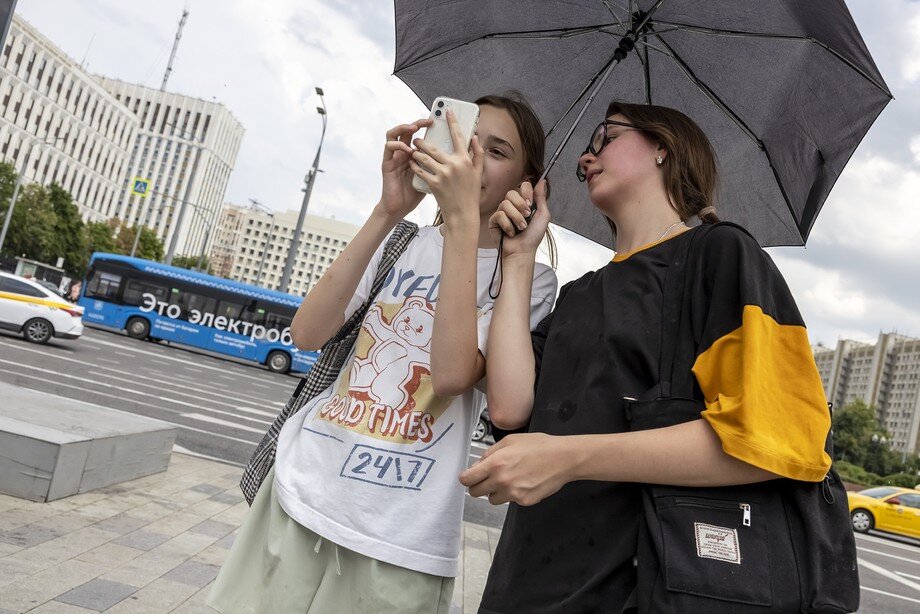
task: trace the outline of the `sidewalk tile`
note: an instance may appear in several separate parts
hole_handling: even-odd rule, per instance
[[[59,564],[110,541],[119,536],[115,533],[98,530],[91,526],[64,535],[11,555],[6,559],[16,559],[21,561],[35,564],[44,568]]]
[[[228,550],[231,548],[236,538],[236,533],[231,533],[218,541],[215,545]]]
[[[28,548],[61,536],[65,534],[63,531],[53,529],[36,524],[28,524],[12,530],[0,531],[0,542],[18,546],[21,548]]]
[[[214,485],[209,483],[201,483],[191,488],[190,490],[200,493],[204,493],[210,495],[215,495],[223,492],[225,489]]]
[[[161,578],[156,580],[106,611],[109,614],[161,614],[169,612],[178,607],[199,589],[188,584],[178,583]]]
[[[144,550],[130,547],[109,542],[75,557],[79,560],[104,566],[110,569],[116,568],[125,564],[144,553]]]
[[[26,561],[21,561],[7,557],[8,558],[0,558],[0,586],[24,579],[41,571],[45,567]],[[3,602],[0,602],[1,607]]]
[[[223,565],[228,555],[229,551],[215,544],[206,548],[194,556],[191,560],[196,562],[219,566]]]
[[[29,614],[95,614],[96,611],[52,600],[34,609],[29,610]]]
[[[206,535],[219,539],[224,537],[237,528],[233,525],[213,520],[205,520],[189,529],[190,532]]]
[[[98,522],[94,526],[98,529],[113,532],[122,535],[130,533],[147,525],[148,521],[133,516],[126,512],[124,512]]]
[[[227,504],[234,505],[244,500],[242,496],[243,495],[239,495],[226,492],[217,494],[211,497],[212,500]]]
[[[24,611],[38,606],[52,599],[61,594],[83,584],[96,577],[106,569],[104,567],[76,560],[70,560],[23,579],[0,587],[0,604],[7,608]]]
[[[0,558],[4,557],[21,550],[21,547],[10,544],[0,543]]]
[[[124,546],[145,551],[149,551],[172,538],[165,534],[144,530],[139,530],[116,539],[112,543],[117,545]]]
[[[200,588],[212,582],[216,577],[220,568],[218,566],[206,564],[194,561],[186,561],[163,576],[163,579],[190,585]]]
[[[109,608],[120,602],[137,591],[137,587],[101,579],[94,579],[55,598],[55,600],[65,603],[93,610],[100,612]]]

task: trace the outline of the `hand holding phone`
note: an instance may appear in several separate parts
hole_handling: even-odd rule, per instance
[[[434,100],[431,108],[430,117],[432,124],[426,130],[423,140],[426,144],[431,145],[448,154],[454,153],[453,140],[447,120],[447,110],[452,110],[463,138],[464,147],[468,149],[473,135],[478,124],[479,114],[479,108],[476,104],[444,97],[439,97]],[[417,176],[412,179],[412,187],[419,192],[430,194],[432,193],[430,186],[422,179]]]

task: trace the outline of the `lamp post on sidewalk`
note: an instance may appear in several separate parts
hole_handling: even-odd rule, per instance
[[[278,290],[283,293],[288,292],[288,286],[299,247],[302,227],[304,221],[316,175],[319,171],[319,165],[320,155],[327,124],[327,117],[322,88],[316,86],[315,91],[320,96],[321,107],[317,107],[317,111],[322,117],[323,124],[320,142],[312,166],[305,177],[304,197],[299,215],[287,256],[282,276]]]
[[[179,212],[174,226],[172,235],[164,261],[166,265],[171,265],[178,243],[179,234],[185,215],[187,205],[191,196],[191,192],[204,151],[203,137],[200,143],[188,138],[183,132],[179,137],[184,140],[187,146],[193,149],[193,154],[195,157],[192,168],[186,188],[184,197],[181,201]],[[175,128],[175,124],[171,125]]]
[[[260,263],[258,268],[254,285],[258,286],[261,282],[264,265],[271,241],[276,223],[275,212],[255,199],[249,198],[251,208],[266,214],[270,216],[271,220],[271,224],[262,253]]]
[[[10,201],[10,204],[5,215],[2,228],[0,231],[0,253],[2,250],[11,221],[14,209],[21,187],[33,150],[36,145],[41,146],[55,146],[59,140],[64,140],[64,137],[58,137],[53,141],[39,141],[33,138],[25,155],[18,175]]]

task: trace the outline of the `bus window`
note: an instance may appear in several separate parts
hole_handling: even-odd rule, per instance
[[[292,318],[290,315],[282,314],[270,311],[267,315],[264,326],[269,329],[276,328],[274,329],[282,330],[291,326]]]
[[[243,310],[243,305],[239,303],[235,303],[227,300],[221,300],[215,313],[218,316],[223,316],[229,319],[240,319],[240,316]]]
[[[181,311],[179,318],[185,320],[191,320],[192,310],[196,310],[202,314],[209,313],[214,313],[217,302],[216,298],[207,297],[188,291],[181,291],[173,287],[173,298],[171,302],[180,307]]]
[[[187,292],[183,295],[187,301],[187,305],[183,304],[183,311],[187,310],[197,310],[203,314],[206,313],[214,313],[217,305],[217,300],[212,297],[207,297],[197,294]]]
[[[109,301],[115,301],[122,277],[116,274],[99,271],[94,272],[85,293],[86,297],[102,299]]]
[[[243,316],[244,321],[250,322],[254,325],[264,325],[266,315],[267,311],[265,303],[253,301],[251,301],[247,306]]]
[[[135,306],[141,306],[148,302],[142,296],[147,293],[154,295],[157,301],[167,301],[168,293],[167,288],[143,279],[129,279],[126,284],[123,296],[123,300],[125,304]]]

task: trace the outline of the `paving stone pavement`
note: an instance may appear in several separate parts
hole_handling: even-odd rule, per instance
[[[37,503],[0,494],[0,613],[72,614],[101,612],[131,614],[215,614],[204,601],[248,508],[237,489],[241,468],[174,452],[168,471],[49,503]],[[450,614],[475,614],[500,531],[465,522],[461,575],[456,579]]]

